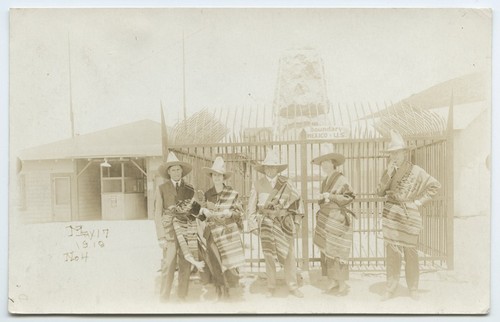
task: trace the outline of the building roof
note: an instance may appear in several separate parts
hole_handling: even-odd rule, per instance
[[[63,140],[27,149],[21,151],[18,157],[22,160],[42,160],[65,159],[117,157],[135,157],[158,156],[162,156],[161,131],[161,124],[151,120],[143,120],[91,133],[77,136],[73,138]]]
[[[397,112],[403,111],[403,114],[412,110],[419,113],[426,113],[431,112],[431,117],[422,118],[418,116],[417,120],[425,121],[425,127],[436,125],[446,128],[448,121],[448,113],[450,104],[453,102],[454,111],[453,126],[454,129],[464,129],[480,114],[486,110],[488,106],[487,101],[490,94],[490,90],[488,84],[488,74],[484,72],[477,72],[475,73],[467,74],[435,85],[418,93],[412,95],[386,108],[365,116],[360,119],[378,118],[381,120],[387,119]],[[401,127],[406,128],[408,122],[400,122]],[[445,122],[440,125],[440,121],[436,119],[436,115]]]

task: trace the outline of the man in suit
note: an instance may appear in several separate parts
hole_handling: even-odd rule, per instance
[[[155,204],[155,221],[156,229],[159,245],[163,251],[163,257],[161,271],[160,301],[169,301],[175,271],[178,263],[179,270],[178,275],[178,297],[180,301],[184,301],[188,293],[189,281],[191,269],[191,265],[195,265],[202,272],[204,264],[202,261],[197,261],[189,251],[183,236],[178,236],[178,229],[173,229],[177,222],[186,226],[192,221],[192,213],[198,213],[189,207],[186,207],[192,199],[194,195],[194,188],[182,179],[185,176],[193,169],[190,164],[178,160],[174,153],[170,152],[165,163],[160,166],[158,170],[161,175],[166,179],[166,182],[159,186],[156,193]],[[182,202],[184,207],[179,207]]]
[[[408,153],[410,149],[401,135],[398,132],[391,130],[391,141],[388,148],[385,152],[389,154],[388,166],[381,178],[377,190],[377,195],[388,197],[384,204],[382,223],[382,227],[386,249],[386,268],[387,276],[386,291],[382,298],[384,301],[392,298],[399,284],[402,260],[403,256],[405,260],[405,275],[410,297],[417,301],[419,297],[418,289],[419,277],[418,239],[423,226],[420,210],[422,206],[433,198],[441,187],[440,183],[433,177],[420,167],[411,163],[408,159]]]
[[[252,220],[258,221],[260,238],[265,259],[268,291],[265,296],[270,297],[274,296],[276,287],[276,260],[284,267],[285,279],[290,294],[302,299],[303,295],[298,288],[297,279],[294,240],[294,235],[302,217],[302,211],[300,196],[287,177],[277,175],[288,167],[280,162],[277,150],[269,150],[264,161],[254,168],[265,175],[252,186],[248,206],[248,210]]]

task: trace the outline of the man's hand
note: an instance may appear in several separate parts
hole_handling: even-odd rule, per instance
[[[214,209],[215,211],[216,207],[214,203],[209,201],[208,201],[206,205],[206,209],[207,207],[208,209],[213,211]]]
[[[319,200],[323,200],[324,198],[325,202],[329,202],[330,200],[330,193],[328,192],[323,192],[325,193],[321,193],[319,197]]]
[[[202,190],[198,190],[197,193],[197,198],[200,203],[204,203],[205,201],[205,196],[203,191]]]
[[[395,163],[391,162],[388,167],[388,168],[387,172],[388,176],[392,178],[392,177],[395,173],[397,171],[397,167],[396,167]]]
[[[163,237],[158,240],[159,244],[159,247],[162,249],[166,249],[167,243],[167,241],[165,237]]]
[[[192,263],[197,269],[199,272],[203,272],[204,270],[205,265],[204,261],[198,261],[194,260]]]
[[[201,208],[200,213],[206,216],[206,218],[209,218],[213,216],[213,214],[209,209],[205,208]]]
[[[221,214],[222,217],[230,217],[232,214],[232,212],[228,209],[224,209]]]

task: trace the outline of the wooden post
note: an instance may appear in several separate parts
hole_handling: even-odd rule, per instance
[[[77,164],[78,166],[78,159],[73,159],[72,162],[73,169],[73,173],[70,177],[70,181],[71,205],[71,220],[75,221],[80,219],[79,218],[80,214],[79,213],[79,207],[78,184],[78,169]],[[90,163],[89,161],[89,164],[83,169],[86,169]]]
[[[446,207],[447,211],[446,216],[447,231],[446,246],[446,255],[447,269],[452,270],[454,267],[454,132],[453,119],[454,115],[453,110],[454,100],[453,93],[452,91],[448,116],[446,152],[446,181],[443,185],[445,189]]]
[[[308,177],[307,166],[307,152],[306,133],[303,129],[300,134],[300,138],[301,168],[301,172],[300,176],[301,180],[301,198],[304,205],[304,217],[302,221],[302,265],[301,267],[303,271],[309,271],[309,226],[308,205],[306,201],[308,199],[307,188],[307,181]]]

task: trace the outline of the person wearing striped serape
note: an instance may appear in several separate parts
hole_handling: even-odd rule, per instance
[[[386,290],[381,300],[387,300],[393,297],[399,283],[402,259],[403,255],[405,260],[405,272],[406,282],[412,299],[416,300],[420,297],[418,293],[419,275],[419,262],[417,246],[418,238],[422,228],[422,220],[419,208],[436,195],[441,186],[437,180],[420,167],[411,163],[408,159],[409,148],[402,137],[398,132],[391,130],[391,141],[386,151],[389,155],[389,160],[387,168],[383,173],[377,188],[377,195],[387,197],[384,206],[382,220],[382,228],[386,249],[386,271],[387,275]]]
[[[261,163],[255,165],[255,170],[266,175],[253,184],[248,202],[249,224],[257,220],[262,250],[264,254],[267,279],[267,297],[275,296],[276,284],[276,261],[280,263],[284,268],[285,281],[290,293],[297,297],[302,298],[303,294],[298,288],[295,256],[294,237],[303,214],[300,195],[287,178],[278,174],[287,168],[287,164],[280,163],[278,152],[274,150],[268,150],[265,160]]]
[[[349,287],[346,282],[349,278],[349,271],[348,262],[352,244],[352,221],[355,214],[346,207],[354,200],[355,196],[348,179],[336,168],[344,163],[345,158],[342,154],[336,153],[328,153],[313,159],[312,164],[319,165],[327,177],[322,182],[320,189],[319,202],[320,210],[316,213],[317,219],[313,239],[314,244],[321,250],[321,263],[324,274],[328,276],[329,282],[327,289],[327,293],[334,293],[339,296],[343,296],[347,294]]]
[[[175,272],[178,264],[178,287],[177,294],[180,301],[185,301],[187,297],[192,264],[199,270],[203,272],[204,262],[199,260],[197,254],[198,242],[197,242],[195,217],[200,211],[199,204],[194,202],[194,188],[182,178],[192,170],[191,164],[178,160],[174,153],[170,152],[165,163],[158,168],[159,174],[166,179],[166,182],[159,186],[156,192],[155,205],[155,224],[159,245],[163,252],[161,272],[160,301],[169,301]]]
[[[216,288],[217,300],[223,300],[230,298],[229,288],[239,287],[239,268],[245,264],[243,246],[241,238],[242,222],[242,216],[243,210],[238,198],[238,192],[224,183],[232,174],[231,170],[227,172],[223,158],[219,156],[215,160],[211,168],[206,167],[202,168],[203,172],[212,178],[213,186],[200,197],[201,210],[199,219],[204,222],[204,227],[202,235],[201,250],[204,261],[211,280]]]

